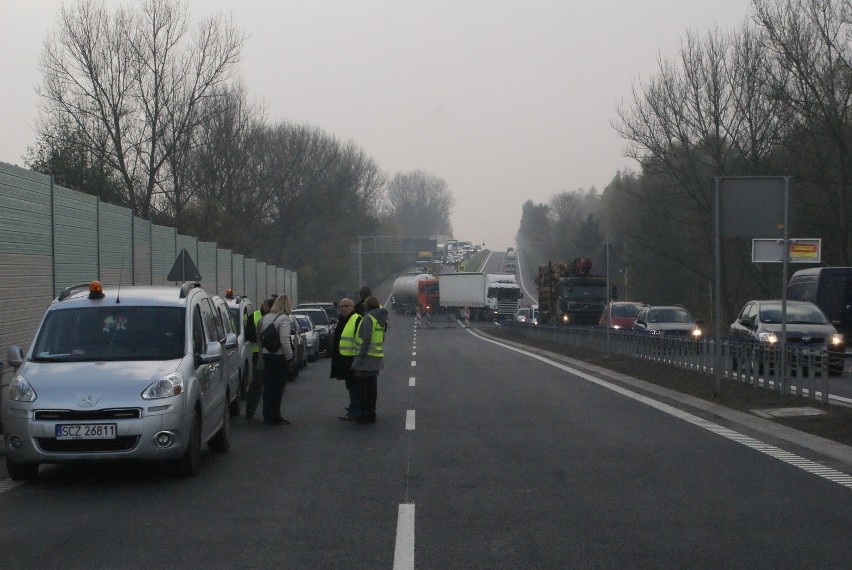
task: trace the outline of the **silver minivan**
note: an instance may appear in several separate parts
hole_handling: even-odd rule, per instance
[[[195,282],[180,286],[103,288],[98,281],[65,289],[48,307],[26,354],[18,347],[9,348],[9,363],[17,370],[2,400],[5,458],[10,477],[16,481],[36,477],[40,464],[106,460],[155,460],[173,463],[181,475],[192,476],[199,471],[202,446],[205,441],[212,451],[227,452],[230,446],[230,389],[223,371],[224,343],[220,341],[219,318],[210,296]]]

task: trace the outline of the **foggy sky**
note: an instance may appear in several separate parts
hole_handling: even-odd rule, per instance
[[[602,190],[619,170],[636,166],[623,156],[625,144],[611,127],[617,103],[629,98],[633,83],[654,73],[658,56],[672,57],[688,29],[699,32],[739,27],[749,15],[749,0],[600,0],[581,2],[570,0],[190,0],[193,16],[225,10],[248,35],[239,72],[249,94],[265,105],[268,119],[311,124],[343,140],[353,140],[389,174],[420,169],[445,179],[456,200],[452,220],[455,237],[499,250],[514,244],[524,201],[547,202],[555,193],[593,187]],[[34,126],[39,113],[34,89],[40,80],[37,64],[43,40],[54,24],[60,0],[0,0],[0,161],[22,165],[27,146],[35,142]]]

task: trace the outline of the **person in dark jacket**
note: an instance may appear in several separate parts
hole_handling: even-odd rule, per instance
[[[360,300],[355,304],[354,309],[357,314],[363,316],[365,313],[364,304],[366,299],[372,295],[371,288],[364,286],[360,289],[359,294]]]
[[[338,304],[340,315],[334,334],[331,356],[331,365],[330,378],[344,380],[350,399],[346,415],[339,416],[339,420],[348,421],[355,420],[360,408],[357,396],[353,390],[353,373],[351,369],[352,362],[356,354],[355,337],[361,316],[354,312],[355,305],[353,300],[348,298],[342,298]]]
[[[384,336],[388,323],[388,310],[382,307],[375,296],[370,296],[363,302],[366,313],[359,324],[356,335],[356,346],[358,353],[353,360],[352,367],[354,374],[354,388],[357,393],[360,408],[355,416],[357,423],[376,423],[377,379],[379,372],[383,369],[384,343]]]

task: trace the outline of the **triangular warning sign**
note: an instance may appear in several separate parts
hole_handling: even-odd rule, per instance
[[[201,276],[195,264],[186,249],[182,249],[177,257],[176,261],[168,275],[166,280],[179,282],[188,281],[201,281]]]

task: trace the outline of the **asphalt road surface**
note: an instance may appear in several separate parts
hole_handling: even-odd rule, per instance
[[[453,322],[435,320],[431,328],[415,330],[412,317],[392,314],[386,344],[386,367],[379,379],[378,421],[374,426],[338,421],[348,397],[341,382],[328,379],[329,359],[313,363],[287,388],[283,412],[293,425],[270,427],[241,419],[234,422],[232,449],[225,455],[204,454],[201,474],[191,479],[176,478],[156,466],[43,466],[37,481],[11,484],[0,466],[0,568],[409,568],[434,569],[457,568],[847,568],[852,557],[852,462],[827,461],[813,450],[763,439],[741,427],[671,402],[661,403],[566,366],[498,345]]]

